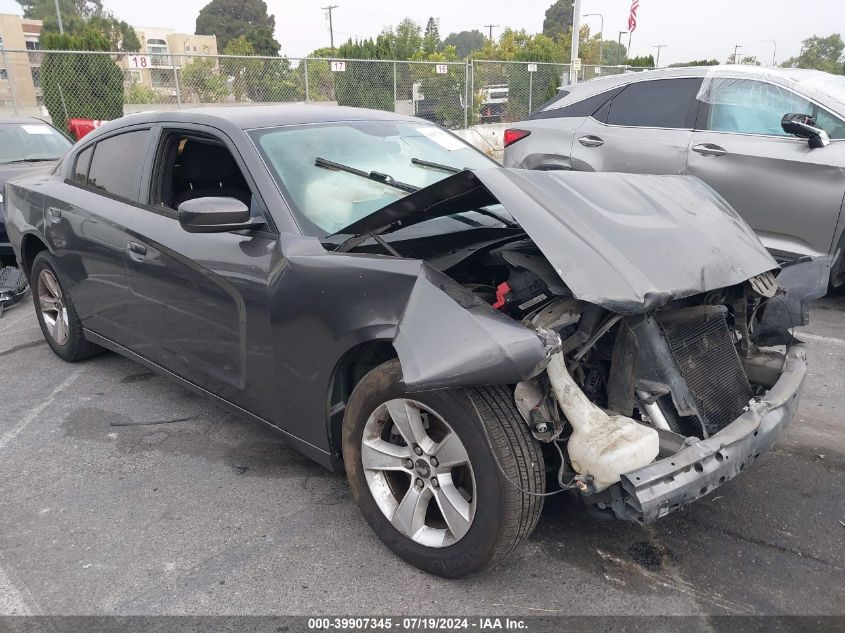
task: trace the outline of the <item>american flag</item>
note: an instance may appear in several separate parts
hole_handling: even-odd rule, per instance
[[[639,5],[639,0],[632,0],[628,21],[628,28],[629,32],[633,32],[636,28],[637,24],[637,12]]]

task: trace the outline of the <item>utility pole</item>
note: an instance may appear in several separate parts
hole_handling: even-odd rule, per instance
[[[740,63],[738,57],[738,49],[743,47],[741,46],[743,45],[736,44],[735,47],[733,58],[733,62],[734,64],[738,64]]]
[[[599,35],[599,44],[598,65],[601,66],[602,64],[603,35],[603,15],[598,13],[593,13],[589,14],[585,14],[582,16],[583,18],[592,17],[599,17],[601,22],[600,30]]]
[[[333,54],[335,50],[333,36],[333,32],[332,13],[333,9],[338,8],[338,5],[330,5],[326,7],[321,7],[321,9],[327,11],[328,15],[330,35],[330,44]]]
[[[655,68],[659,68],[659,61],[661,50],[662,48],[668,46],[665,44],[659,44],[661,45],[656,45],[652,47],[657,49],[657,55],[655,63]]]
[[[60,34],[63,35],[64,33],[62,20],[59,5],[59,0],[55,0],[55,7],[58,24]]]
[[[490,24],[488,25],[484,25],[484,28],[487,28],[489,31],[489,38],[491,42],[493,40],[492,33],[492,29],[497,27],[498,29],[499,25]]]
[[[766,39],[768,40],[762,40],[762,42],[769,43],[773,44],[772,65],[772,66],[776,66],[776,56],[777,44],[775,40],[771,39]]]

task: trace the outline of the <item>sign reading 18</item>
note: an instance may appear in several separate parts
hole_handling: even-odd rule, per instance
[[[129,66],[136,68],[146,68],[150,67],[149,57],[144,55],[132,55],[128,57]]]

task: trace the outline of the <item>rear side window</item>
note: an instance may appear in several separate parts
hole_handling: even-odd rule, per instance
[[[93,154],[93,145],[80,152],[77,156],[72,179],[77,182],[84,184],[87,183],[88,172],[92,154]]]
[[[681,79],[649,80],[631,83],[610,101],[606,123],[613,125],[636,127],[678,128],[691,128],[696,106],[696,97],[702,80],[698,78],[679,78]]]
[[[87,185],[134,202],[138,202],[142,171],[151,132],[147,130],[138,130],[110,137],[96,143],[88,172]]]
[[[622,90],[622,88],[617,88],[587,98],[563,107],[549,110],[539,111],[531,115],[529,119],[579,117],[587,117],[592,115],[607,102]]]

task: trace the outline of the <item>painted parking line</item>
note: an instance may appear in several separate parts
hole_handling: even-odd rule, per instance
[[[0,450],[4,449],[7,445],[15,439],[25,428],[39,417],[44,410],[51,406],[57,397],[66,389],[72,385],[83,372],[83,369],[78,369],[57,386],[44,400],[26,414],[16,426],[4,434],[0,436]]]
[[[845,339],[823,336],[800,332],[797,334],[797,338],[820,342],[835,345],[845,346]]]

